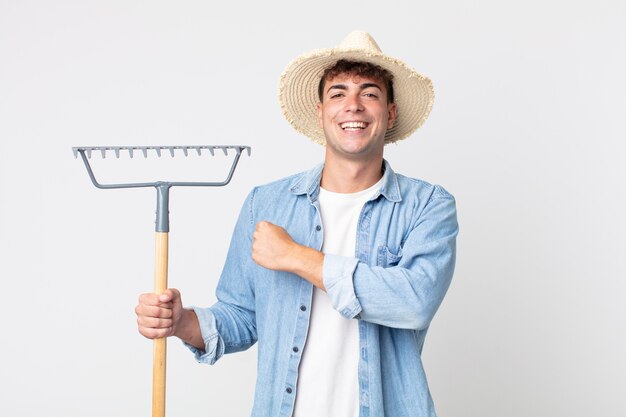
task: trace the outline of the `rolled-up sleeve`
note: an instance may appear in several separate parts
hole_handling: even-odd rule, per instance
[[[224,346],[223,342],[221,343],[214,316],[211,312],[209,308],[200,308],[191,306],[190,309],[194,311],[197,316],[203,341],[205,346],[204,350],[199,349],[187,343],[183,342],[185,346],[190,349],[199,363],[214,364],[224,353]]]
[[[358,259],[330,254],[326,254],[324,258],[323,271],[323,280],[324,286],[334,308],[344,316],[349,319],[354,318],[361,310],[360,304],[356,296],[353,281],[353,275],[358,263]]]

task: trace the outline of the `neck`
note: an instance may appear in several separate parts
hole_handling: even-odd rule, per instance
[[[321,187],[329,191],[340,193],[352,193],[364,190],[370,187],[379,181],[383,174],[383,160],[382,156],[367,161],[359,160],[351,160],[330,158],[327,156],[322,173]]]

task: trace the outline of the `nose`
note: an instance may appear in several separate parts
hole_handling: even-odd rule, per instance
[[[354,95],[350,95],[347,97],[346,104],[346,111],[356,112],[363,111],[363,106],[362,104],[360,95],[356,94]]]

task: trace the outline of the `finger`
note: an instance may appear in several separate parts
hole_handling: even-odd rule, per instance
[[[157,294],[151,293],[144,293],[139,296],[139,304],[142,305],[151,306],[155,306],[159,305],[159,299]]]
[[[255,229],[255,231],[258,232],[262,233],[262,232],[267,230],[271,228],[271,227],[275,225],[267,221],[260,221],[256,224]]]
[[[149,339],[154,339],[167,337],[171,335],[172,330],[171,328],[167,329],[159,329],[143,328],[139,328],[139,333],[143,335],[145,337]]]
[[[152,317],[139,316],[137,319],[138,327],[146,329],[165,329],[173,327],[173,319],[156,318]]]
[[[138,304],[135,308],[135,313],[143,315],[151,316],[155,315],[157,311],[162,310],[173,310],[173,303],[159,303],[155,305],[143,304]],[[166,314],[165,312],[160,315]]]
[[[145,317],[166,318],[170,318],[173,316],[173,312],[171,308],[166,308],[154,306],[144,306],[138,305],[135,309],[135,313],[139,316]]]
[[[158,299],[161,303],[166,302],[176,301],[176,300],[180,299],[180,293],[177,289],[173,288],[168,288],[170,289],[167,289],[162,293],[158,296]]]

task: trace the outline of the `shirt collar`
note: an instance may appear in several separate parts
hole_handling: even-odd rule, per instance
[[[322,171],[325,164],[321,163],[310,170],[298,176],[294,184],[289,190],[296,195],[301,195],[306,194],[310,201],[313,202],[317,200],[319,193]],[[397,175],[392,169],[387,160],[383,159],[383,164],[384,170],[380,192],[375,195],[373,199],[377,198],[380,194],[390,201],[399,202],[402,200]]]

